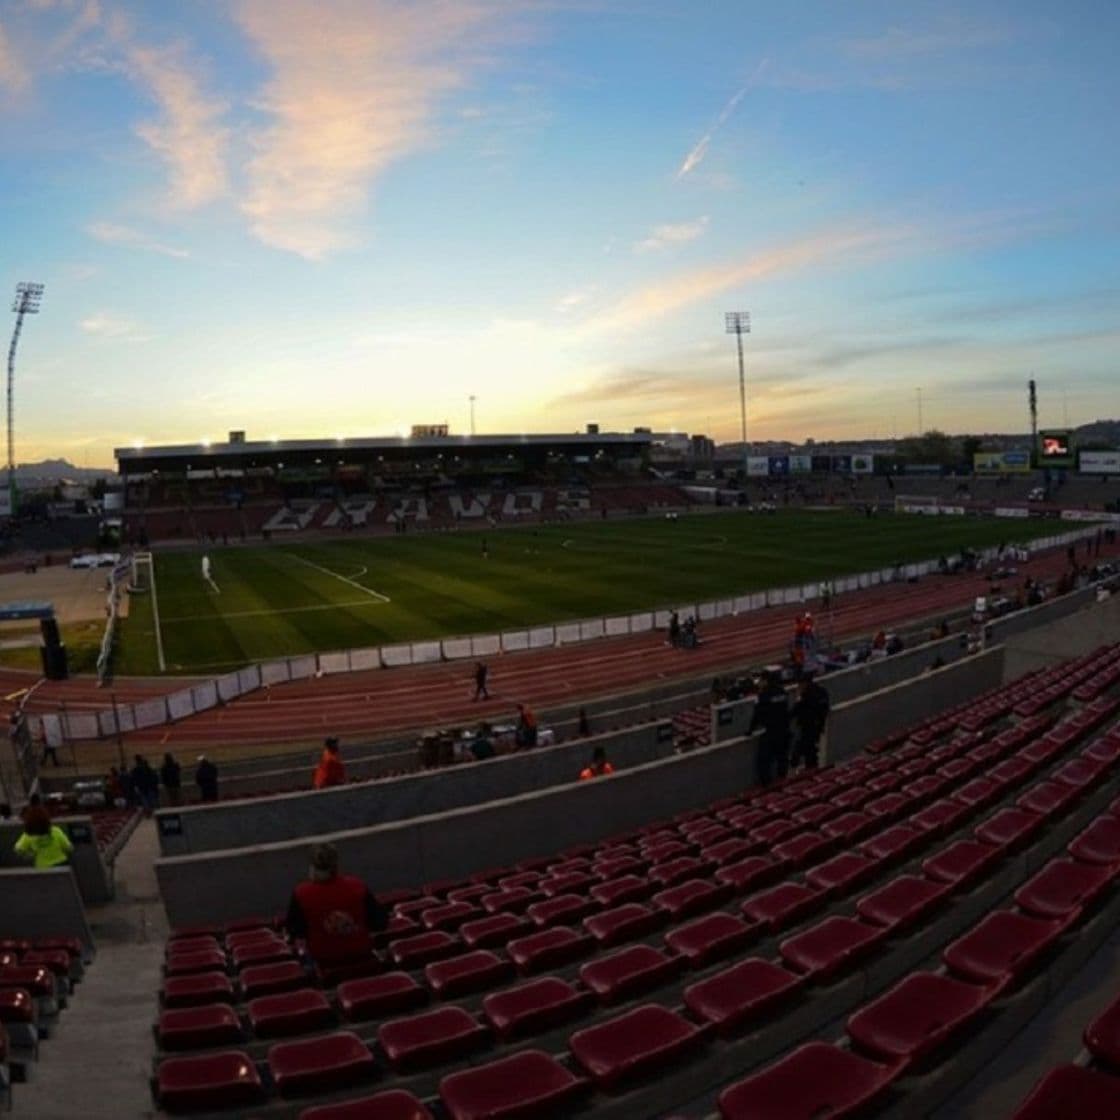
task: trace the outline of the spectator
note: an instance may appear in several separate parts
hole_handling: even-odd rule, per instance
[[[765,684],[757,698],[747,735],[753,734],[761,725],[763,731],[756,754],[756,775],[759,784],[765,786],[771,783],[775,767],[779,778],[785,778],[788,771],[789,733],[790,727],[788,701],[778,672],[771,670],[766,673]]]
[[[529,706],[525,704],[518,704],[518,718],[515,730],[515,743],[518,748],[531,748],[536,746],[538,734],[538,727],[537,718]]]
[[[820,738],[825,726],[830,708],[830,699],[827,691],[809,673],[802,677],[798,686],[798,696],[791,713],[798,729],[797,741],[793,753],[792,765],[804,764],[806,768],[815,769],[819,764],[818,750]]]
[[[160,779],[167,794],[168,803],[176,806],[181,804],[181,767],[169,751],[165,756],[159,772]]]
[[[58,826],[51,823],[49,814],[41,805],[36,794],[24,816],[24,830],[14,846],[14,850],[17,855],[32,861],[35,869],[43,869],[65,864],[73,851],[73,846],[66,832]]]
[[[668,632],[670,645],[675,647],[679,644],[681,635],[681,627],[678,612],[675,610],[670,613]]]
[[[474,738],[468,745],[468,750],[476,761],[480,761],[494,757],[496,752],[491,737],[491,726],[484,721],[479,727]]]
[[[198,757],[198,763],[195,775],[195,781],[200,793],[200,799],[204,802],[213,802],[218,800],[218,769],[204,754]]]
[[[137,754],[134,758],[134,765],[130,773],[135,794],[145,814],[149,817],[158,803],[159,777],[144,757]]]
[[[585,708],[581,707],[578,714],[578,718],[577,733],[579,737],[587,737],[591,735],[591,731],[588,717]]]
[[[339,875],[337,850],[332,844],[318,844],[312,850],[308,880],[297,885],[292,895],[285,925],[291,937],[306,941],[308,955],[319,965],[335,966],[358,962],[372,956],[371,934],[386,929],[389,915],[362,880],[354,876]]]
[[[476,664],[475,673],[475,690],[474,699],[476,702],[482,699],[490,699],[487,687],[488,667],[485,663],[480,661]]]
[[[315,789],[319,790],[334,786],[345,784],[346,778],[345,768],[340,755],[340,746],[338,737],[327,737],[324,742],[324,747],[321,757],[314,774],[313,783]]]
[[[603,747],[599,746],[594,748],[590,764],[580,772],[579,780],[589,780],[601,776],[608,776],[614,774],[614,768],[606,758],[606,753]]]
[[[111,807],[124,808],[128,803],[128,798],[125,793],[122,776],[116,767],[111,767],[105,783],[107,804]]]

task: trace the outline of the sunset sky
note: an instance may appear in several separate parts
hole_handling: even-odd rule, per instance
[[[42,313],[26,322],[16,371],[17,459],[62,455],[83,466],[110,465],[113,446],[190,442],[246,428],[249,438],[386,435],[426,422],[467,430],[473,393],[479,433],[665,428],[738,438],[737,365],[723,312],[749,309],[754,327],[746,342],[750,434],[756,438],[866,438],[914,432],[920,386],[925,424],[958,432],[1027,429],[1026,379],[1037,377],[1043,425],[1120,415],[1120,66],[1120,6],[1115,0],[1051,2],[633,0],[0,0],[0,292],[6,308],[18,280],[45,282]]]

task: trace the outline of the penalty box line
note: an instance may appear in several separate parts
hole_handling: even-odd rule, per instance
[[[306,559],[294,553],[288,553],[290,557],[296,561],[350,586],[380,602],[390,603],[391,599],[386,595],[364,586],[352,578],[342,575],[323,566]],[[356,574],[363,575],[368,571],[368,567],[362,566]]]

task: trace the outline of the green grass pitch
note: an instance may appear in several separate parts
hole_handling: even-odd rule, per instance
[[[156,553],[155,577],[160,627],[169,672],[219,672],[254,661],[311,652],[478,633],[712,599],[778,586],[789,586],[937,556],[966,546],[981,547],[1055,533],[1053,522],[885,515],[869,520],[850,512],[781,512],[772,516],[730,511],[703,515],[501,529],[285,543]],[[115,671],[124,675],[157,672],[151,595],[135,595],[121,633]],[[214,587],[202,580],[201,556],[209,555]]]

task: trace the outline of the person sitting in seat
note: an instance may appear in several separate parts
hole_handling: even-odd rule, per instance
[[[377,900],[366,884],[356,876],[340,875],[337,849],[332,844],[317,844],[312,849],[308,879],[296,886],[291,898],[286,918],[286,929],[293,938],[305,940],[308,954],[318,965],[331,967],[358,962],[372,955],[371,934],[385,930],[388,923],[388,912]]]
[[[36,869],[45,869],[65,864],[73,851],[72,842],[64,830],[51,822],[49,812],[42,806],[38,795],[33,795],[30,805],[23,815],[24,830],[14,846],[15,854],[31,861]]]
[[[345,784],[346,778],[345,768],[340,755],[340,745],[337,737],[327,737],[324,742],[324,747],[321,757],[314,774],[313,783],[315,789],[319,790],[334,786]]]
[[[611,763],[607,761],[605,749],[601,745],[594,748],[590,764],[580,772],[579,780],[589,780],[601,776],[608,776],[614,773],[614,768]]]

